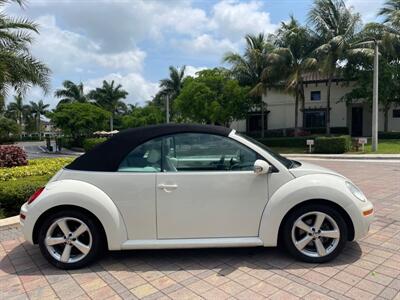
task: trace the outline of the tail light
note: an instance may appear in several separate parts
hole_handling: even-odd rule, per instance
[[[41,187],[37,189],[30,197],[27,202],[29,204],[33,202],[42,192],[44,189],[44,187]]]

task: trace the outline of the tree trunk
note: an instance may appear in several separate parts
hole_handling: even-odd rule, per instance
[[[304,121],[305,109],[305,103],[304,86],[302,81],[300,84],[300,92],[301,104],[302,120],[302,126],[304,129],[304,123],[305,119]]]
[[[384,132],[388,132],[388,121],[389,117],[388,117],[390,106],[385,106],[384,109]]]
[[[261,138],[264,138],[265,136],[265,127],[264,129],[265,122],[265,118],[264,105],[262,95],[260,98],[261,100],[261,104],[260,102],[261,108]]]
[[[37,131],[39,136],[39,140],[41,140],[41,136],[40,121],[40,114],[38,114],[37,119]]]
[[[298,116],[299,100],[299,93],[298,86],[296,86],[295,97],[295,121],[294,136],[297,136],[298,134]]]
[[[113,115],[111,114],[109,122],[110,126],[110,131],[113,131]]]
[[[330,135],[330,120],[331,102],[331,88],[333,76],[332,72],[329,76],[328,82],[327,93],[327,98],[326,117],[326,134],[329,135]]]

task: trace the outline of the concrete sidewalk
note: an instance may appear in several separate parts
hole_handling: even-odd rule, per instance
[[[312,154],[299,153],[301,154],[282,154],[286,157],[291,158],[305,158],[326,159],[350,159],[354,160],[355,159],[380,160],[399,160],[400,162],[400,154],[316,154],[310,153]]]

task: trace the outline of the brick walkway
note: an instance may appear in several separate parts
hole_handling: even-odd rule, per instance
[[[214,299],[295,299],[299,298],[308,299],[400,299],[400,164],[333,161],[318,161],[319,164],[336,170],[352,179],[375,204],[377,218],[368,237],[358,243],[349,243],[344,253],[331,263],[322,265],[300,263],[283,254],[277,249],[252,248],[248,249],[217,249],[140,251],[118,252],[109,254],[96,264],[86,269],[71,271],[58,270],[48,265],[41,256],[37,247],[25,243],[18,230],[10,232],[0,232],[0,299],[45,299],[49,298],[76,299],[135,299],[139,298],[152,299],[195,299],[199,298]]]

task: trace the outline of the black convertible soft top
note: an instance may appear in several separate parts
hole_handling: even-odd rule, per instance
[[[120,164],[125,157],[135,148],[145,142],[154,138],[166,135],[181,133],[206,133],[224,136],[228,136],[232,130],[226,127],[206,125],[184,124],[164,124],[128,129],[120,132],[109,139],[76,159],[71,163],[65,167],[65,169],[87,171],[94,171],[113,172],[117,171]]]

